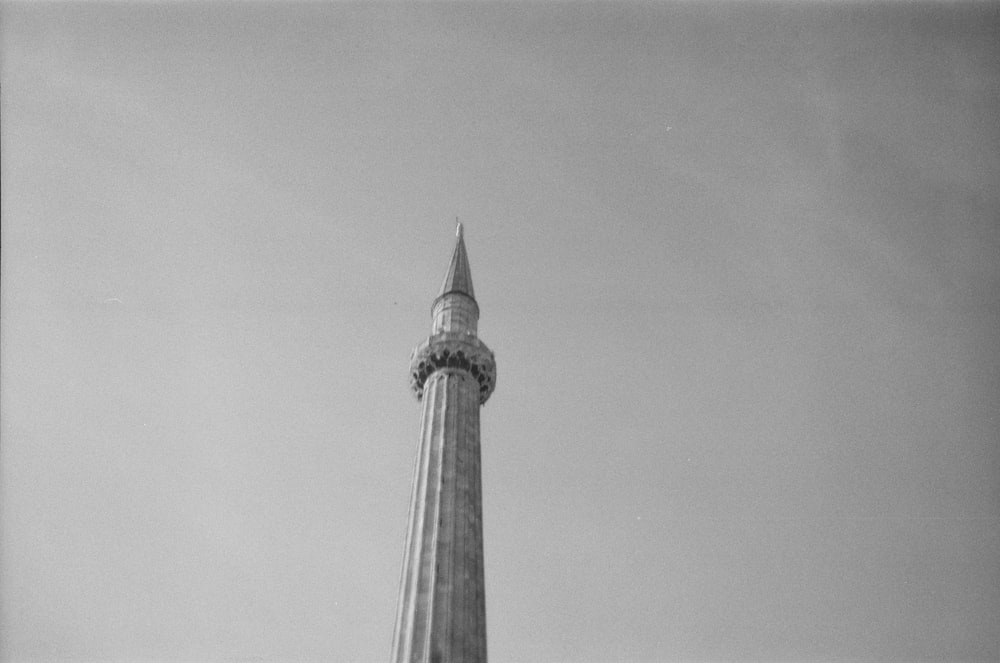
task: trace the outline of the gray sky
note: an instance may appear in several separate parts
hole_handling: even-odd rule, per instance
[[[492,663],[644,661],[982,661],[1000,659],[1000,352],[1000,122],[1000,14],[995,5],[731,4],[195,4],[2,4],[2,24],[2,656],[9,661],[385,661],[389,651],[420,409],[406,381],[409,350],[429,333],[430,305],[451,256],[454,216],[462,217],[481,311],[480,334],[498,355],[498,388],[483,413],[487,610]]]

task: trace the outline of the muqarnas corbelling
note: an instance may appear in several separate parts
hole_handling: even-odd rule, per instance
[[[422,398],[425,384],[428,378],[438,371],[462,371],[467,373],[479,384],[479,400],[481,404],[486,402],[494,390],[496,375],[496,367],[493,353],[480,341],[473,336],[462,339],[446,337],[459,335],[445,333],[433,336],[415,349],[410,363],[411,385],[418,399]]]

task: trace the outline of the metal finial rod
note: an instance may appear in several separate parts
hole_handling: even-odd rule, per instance
[[[463,227],[461,223],[459,221],[457,215],[456,218],[456,236],[460,238],[462,237],[463,233]]]

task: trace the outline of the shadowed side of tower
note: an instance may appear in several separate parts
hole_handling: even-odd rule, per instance
[[[462,230],[459,224],[455,249],[441,290],[432,307],[432,335],[414,350],[410,363],[411,385],[422,404],[421,426],[411,500],[392,656],[393,663],[478,663],[486,661],[486,639],[479,411],[494,389],[496,370],[493,353],[477,337],[478,312]]]

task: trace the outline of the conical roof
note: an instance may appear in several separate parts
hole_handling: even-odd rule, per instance
[[[459,223],[457,227],[457,237],[455,247],[447,273],[438,296],[440,297],[453,292],[463,293],[474,299],[475,298],[471,274],[464,241],[462,225]]]

